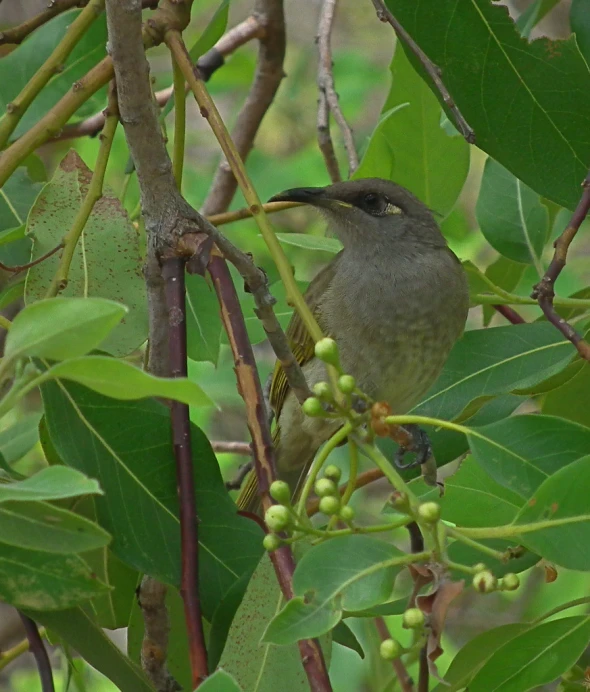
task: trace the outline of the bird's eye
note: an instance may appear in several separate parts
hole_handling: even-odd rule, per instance
[[[373,215],[380,215],[384,214],[388,203],[386,199],[376,193],[367,193],[362,200],[362,205],[365,211]]]

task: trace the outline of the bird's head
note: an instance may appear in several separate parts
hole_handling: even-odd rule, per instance
[[[353,246],[359,243],[404,242],[442,247],[446,246],[446,242],[439,229],[430,210],[405,188],[391,181],[378,178],[368,178],[336,183],[326,187],[292,188],[272,197],[270,201],[289,201],[305,203],[318,208],[327,219],[331,228],[345,246]]]

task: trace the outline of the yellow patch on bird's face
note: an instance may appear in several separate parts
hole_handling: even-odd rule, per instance
[[[344,208],[354,208],[354,205],[348,203],[341,200],[333,199],[333,203]]]
[[[403,214],[403,210],[399,207],[390,203],[388,203],[385,209],[385,213],[388,215],[396,215]]]

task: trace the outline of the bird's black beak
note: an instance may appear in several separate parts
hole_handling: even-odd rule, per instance
[[[297,202],[317,207],[321,207],[331,209],[338,207],[352,207],[350,204],[334,198],[327,194],[327,189],[322,187],[309,187],[305,188],[293,188],[273,196],[269,201],[272,202],[286,201],[291,202]]]

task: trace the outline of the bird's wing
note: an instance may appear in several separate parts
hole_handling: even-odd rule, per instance
[[[289,323],[286,333],[290,346],[299,364],[303,366],[314,357],[314,343],[298,313],[295,311]],[[309,285],[304,297],[314,316],[323,328],[318,306],[321,299],[334,277],[341,256],[340,252],[330,263],[319,272]],[[289,387],[284,371],[277,360],[273,374],[270,391],[270,403],[277,421],[288,393]]]

